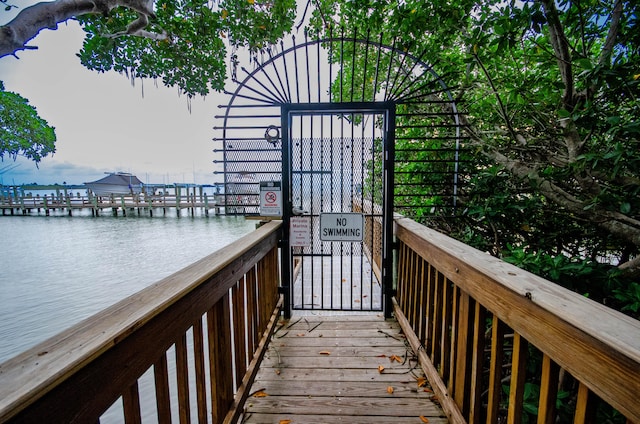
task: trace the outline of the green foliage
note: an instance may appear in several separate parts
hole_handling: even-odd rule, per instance
[[[436,162],[420,164],[403,160],[402,154],[397,155],[396,183],[422,187],[414,217],[470,244],[612,306],[627,305],[626,312],[633,312],[635,274],[619,272],[614,266],[640,255],[640,42],[637,2],[623,1],[504,2],[496,0],[437,2],[414,0],[384,2],[321,0],[311,20],[313,31],[326,34],[340,31],[376,34],[383,33],[382,43],[406,50],[427,60],[462,100],[467,112],[467,141],[463,141],[462,165],[471,177],[464,180],[459,195],[459,216],[452,220],[438,214],[438,206],[449,193],[426,173],[439,170]],[[416,127],[397,135],[409,139],[397,142],[396,148],[423,149],[423,156],[438,160],[438,150],[450,147],[439,143],[427,127]],[[370,78],[360,58],[353,69],[345,67],[339,75],[343,80]],[[349,87],[335,79],[333,98],[359,99],[362,94],[349,92]],[[413,124],[398,116],[398,126]]]
[[[44,157],[55,152],[55,144],[56,138],[54,128],[49,126],[47,122],[38,116],[35,108],[29,104],[28,100],[14,93],[5,91],[4,84],[0,80],[0,159],[4,159],[5,155],[14,159],[20,155],[32,160],[37,163]]]
[[[224,0],[213,9],[210,2],[199,0],[157,0],[154,18],[150,21],[147,31],[167,35],[164,39],[125,35],[127,28],[137,17],[136,12],[121,7],[113,10],[106,16],[98,15],[86,15],[78,18],[87,34],[82,50],[79,54],[82,64],[90,69],[102,72],[113,70],[127,75],[131,78],[144,78],[161,79],[164,85],[178,88],[189,97],[208,94],[210,90],[222,91],[227,74],[225,38],[229,40],[232,47],[247,46],[251,52],[256,52],[274,43],[290,30],[295,16],[295,0],[276,0],[272,2],[247,0]]]

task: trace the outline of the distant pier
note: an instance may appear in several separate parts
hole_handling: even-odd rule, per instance
[[[83,186],[24,186],[4,187],[0,195],[0,207],[3,216],[10,215],[22,215],[43,214],[47,217],[53,213],[61,213],[72,216],[77,212],[90,211],[92,216],[109,215],[118,216],[141,215],[152,216],[158,212],[164,215],[173,210],[179,216],[185,212],[194,217],[197,211],[207,217],[210,213],[219,214],[224,212],[224,195],[206,194],[203,185],[192,185],[188,186],[146,187],[147,190],[137,194],[112,194],[99,196],[94,194]],[[49,193],[32,193],[36,191],[43,192],[52,191]]]

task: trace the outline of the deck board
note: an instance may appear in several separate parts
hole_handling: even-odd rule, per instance
[[[314,315],[293,317],[290,321],[282,321],[273,336],[270,344],[245,406],[243,423],[400,423],[447,423],[446,418],[428,386],[418,386],[424,375],[396,320],[385,320],[381,314],[333,316]]]

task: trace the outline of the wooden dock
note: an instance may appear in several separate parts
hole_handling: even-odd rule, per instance
[[[385,320],[381,312],[353,315],[296,315],[289,321],[282,321],[272,337],[269,347],[245,405],[243,423],[422,423],[440,424],[448,422],[427,382],[415,356],[395,320]]]
[[[75,212],[90,211],[93,216],[98,216],[107,213],[115,216],[140,215],[154,216],[154,210],[161,210],[162,215],[172,210],[179,216],[182,210],[187,210],[189,214],[195,215],[196,211],[200,211],[205,215],[209,215],[210,211],[217,214],[221,213],[224,208],[222,196],[210,196],[192,193],[183,196],[174,194],[168,195],[147,195],[143,194],[129,195],[117,195],[103,196],[71,194],[62,195],[26,196],[10,197],[6,196],[0,197],[0,209],[3,215],[21,215],[42,214],[49,216],[52,212],[72,216]]]

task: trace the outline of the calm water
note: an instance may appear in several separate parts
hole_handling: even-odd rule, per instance
[[[168,216],[141,217],[41,216],[0,216],[0,236],[2,251],[0,258],[0,363],[87,317],[161,279],[232,242],[255,228],[255,223],[241,217],[209,216],[186,217]]]

